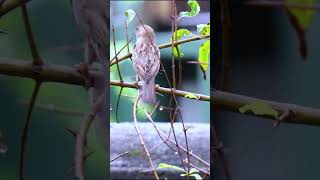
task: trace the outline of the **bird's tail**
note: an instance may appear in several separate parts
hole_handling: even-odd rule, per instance
[[[143,103],[150,103],[155,104],[156,102],[155,88],[155,84],[154,79],[151,79],[149,82],[145,81],[143,83],[141,89],[141,99]],[[139,92],[140,94],[140,91]]]

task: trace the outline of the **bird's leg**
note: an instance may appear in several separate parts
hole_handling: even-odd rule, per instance
[[[139,89],[139,85],[140,79],[138,75],[136,75],[136,79],[133,84],[134,84],[134,86],[138,89]]]

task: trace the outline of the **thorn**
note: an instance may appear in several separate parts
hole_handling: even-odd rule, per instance
[[[75,139],[78,133],[75,131],[69,128],[65,128]]]
[[[92,79],[89,72],[89,67],[88,63],[80,63],[73,66],[76,68],[77,72],[79,72],[82,76],[84,80],[85,84],[84,85],[85,89],[87,89],[87,90],[91,87],[93,79],[92,81]]]

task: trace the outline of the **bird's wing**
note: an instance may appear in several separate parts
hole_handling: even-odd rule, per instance
[[[159,71],[160,65],[159,59],[160,55],[160,52],[158,48],[154,48],[152,45],[143,43],[138,43],[134,48],[132,57],[134,65],[134,68],[136,72],[141,78],[142,79],[148,82],[149,81],[156,76]]]

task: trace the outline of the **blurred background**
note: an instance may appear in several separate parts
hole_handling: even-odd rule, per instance
[[[111,1],[110,8],[111,6],[110,27],[114,24],[116,39],[116,48],[118,52],[126,43],[126,30],[125,26],[127,19],[125,12],[129,9],[136,10],[143,23],[152,27],[155,31],[156,39],[158,45],[170,42],[171,40],[171,1]],[[182,58],[183,72],[182,90],[208,95],[210,92],[210,67],[207,72],[207,80],[204,80],[199,65],[195,64],[187,64],[186,61],[197,61],[198,55],[198,49],[204,40],[181,44],[181,51],[185,54]],[[182,114],[184,122],[194,122],[209,123],[210,115],[210,105],[206,102],[196,102],[193,100],[182,98],[178,98],[178,102],[182,108]],[[184,28],[190,30],[193,35],[198,35],[196,25],[201,24],[206,24],[210,22],[210,10],[209,1],[199,1],[200,8],[200,12],[197,16],[189,18],[181,18],[178,25],[178,29]],[[119,121],[132,121],[132,114],[127,112],[132,112],[132,106],[138,91],[131,89],[125,89],[120,101],[119,112]],[[161,96],[157,94],[157,99],[160,100],[160,106],[164,106],[163,111],[157,110],[154,114],[154,120],[158,121],[169,122],[169,112],[164,108],[168,107],[170,97],[166,95]],[[120,70],[125,81],[131,82],[135,81],[135,74],[130,59],[120,63]],[[171,80],[172,76],[171,65],[171,48],[161,49],[161,60]],[[128,39],[132,39],[130,46],[131,51],[136,41],[135,32],[136,26],[140,24],[139,20],[136,16],[128,25]],[[115,108],[120,88],[116,87],[111,87],[111,92],[110,97],[113,110],[111,113],[111,120],[115,122]],[[169,87],[164,75],[161,71],[156,78],[156,83],[163,87]],[[177,12],[186,11],[190,11],[186,1],[177,1]],[[119,80],[116,66],[112,66],[110,80]],[[114,57],[113,35],[110,33],[110,56]],[[138,120],[148,121],[142,110]],[[121,57],[129,52],[125,48],[119,56]],[[178,66],[178,58],[175,58],[176,62],[176,69]],[[176,70],[176,76],[178,79],[178,70]],[[192,37],[192,36],[181,38],[183,39]]]
[[[48,180],[69,179],[74,156],[74,149],[75,139],[67,132],[66,128],[78,130],[82,116],[44,110],[49,107],[57,107],[78,112],[80,114],[89,111],[87,91],[83,87],[54,83],[47,83],[42,85],[36,102],[37,106],[33,112],[26,154],[26,169],[25,173],[27,179],[44,179]],[[27,5],[33,32],[38,49],[42,58],[48,63],[72,66],[83,61],[82,39],[72,13],[70,1],[31,1]],[[18,178],[19,153],[21,132],[27,113],[27,103],[30,99],[34,84],[32,80],[28,79],[11,77],[0,75],[0,105],[1,113],[0,128],[3,132],[6,141],[9,147],[7,155],[0,155],[0,180],[10,180]],[[124,12],[129,8],[137,10],[143,21],[155,29],[158,44],[169,42],[171,34],[171,23],[169,17],[170,6],[167,1],[135,1],[111,1],[111,23],[115,25],[118,51],[125,43],[125,32],[124,27],[126,19]],[[0,35],[0,59],[10,58],[31,61],[31,56],[21,15],[21,10],[18,8],[0,18],[0,29],[9,33]],[[85,168],[88,179],[104,179],[107,175],[105,156],[105,150],[96,135],[93,127],[89,133],[89,146],[94,152],[86,162]],[[200,68],[193,64],[184,64],[182,90],[209,95],[210,68],[207,72],[207,80],[203,80]],[[179,102],[183,109],[184,120],[188,122],[202,122],[209,123],[209,102],[196,102],[180,98]],[[194,18],[183,18],[179,24],[180,28],[187,28],[197,35],[196,24],[209,23],[209,2],[199,2],[201,9],[200,14]],[[125,90],[124,94],[129,97],[121,97],[119,116],[120,121],[132,121],[131,113],[132,109],[132,96],[136,96],[136,90]],[[183,61],[197,60],[198,48],[203,41],[192,42],[181,46],[184,55]],[[120,64],[126,81],[134,81],[134,74],[131,63],[128,59]],[[115,122],[114,111],[119,89],[112,87],[110,103],[113,109],[111,113],[111,121]],[[161,57],[169,75],[171,65],[169,61],[171,52],[167,50],[161,50]],[[136,18],[129,26],[129,37],[134,37],[130,46],[131,51],[135,41],[134,32]],[[156,112],[157,121],[169,121],[167,112]],[[177,1],[178,12],[189,10],[185,2]],[[162,86],[168,87],[163,75],[158,75],[156,82]],[[167,106],[169,98],[158,96],[163,106]],[[112,68],[111,79],[118,79],[116,71]],[[111,58],[114,51],[110,48]]]
[[[296,33],[292,27],[284,10],[280,8],[269,8],[249,7],[243,4],[243,0],[230,1],[231,9],[232,31],[231,38],[232,42],[231,53],[231,66],[226,91],[254,97],[288,103],[292,103],[316,108],[320,108],[319,98],[320,86],[319,81],[320,73],[319,69],[320,65],[319,40],[320,16],[317,12],[309,29],[306,33],[309,53],[307,60],[303,61],[298,50],[299,46]],[[225,147],[227,161],[231,176],[238,180],[256,179],[263,180],[279,180],[288,179],[292,180],[309,179],[320,179],[318,171],[320,145],[318,139],[320,132],[319,127],[281,123],[278,128],[272,128],[273,121],[224,111],[219,111],[213,115],[218,133]],[[222,180],[226,179],[219,162],[216,179]]]
[[[71,115],[64,113],[58,113],[44,110],[40,108],[36,108],[33,113],[26,154],[26,179],[37,179],[54,180],[71,179],[74,174],[70,170],[73,163],[75,140],[71,134],[67,132],[65,128],[69,128],[78,131],[82,116]],[[66,0],[60,1],[30,1],[27,6],[35,40],[41,56],[46,62],[54,64],[73,65],[83,61],[82,40],[73,16],[70,1]],[[24,103],[30,99],[34,84],[34,82],[28,79],[11,77],[0,75],[0,107],[1,111],[0,128],[3,132],[9,147],[8,154],[0,157],[0,180],[7,180],[18,179],[18,172],[19,154],[21,131],[23,127],[27,113],[27,105]],[[7,31],[9,34],[0,34],[0,59],[4,58],[21,59],[28,61],[32,60],[27,40],[20,7],[0,18],[0,29]],[[74,111],[81,113],[86,113],[89,109],[87,91],[83,87],[54,83],[47,83],[42,85],[37,101],[37,105],[51,105]],[[86,163],[85,168],[89,179],[105,179],[108,172],[106,168],[106,152],[95,135],[93,127],[90,132],[89,142],[90,150],[94,151]]]

